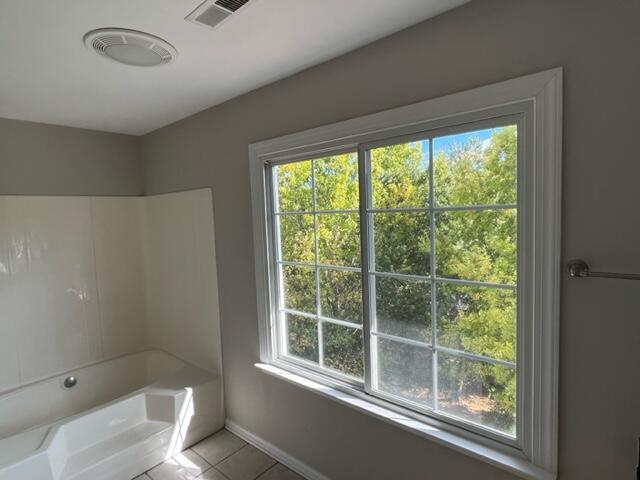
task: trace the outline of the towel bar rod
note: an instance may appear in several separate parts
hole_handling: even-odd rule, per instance
[[[581,278],[592,277],[607,278],[633,280],[640,280],[640,274],[623,273],[605,272],[591,271],[588,265],[584,260],[579,259],[575,259],[568,262],[567,268],[570,278]]]

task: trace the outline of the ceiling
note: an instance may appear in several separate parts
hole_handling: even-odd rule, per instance
[[[140,135],[284,77],[335,57],[467,2],[462,0],[253,0],[213,31],[183,20],[202,0],[40,0],[18,1],[7,0],[0,3],[0,110],[1,117]],[[160,67],[144,68],[121,65],[103,58],[88,50],[82,42],[83,35],[90,30],[104,27],[121,27],[145,31],[166,39],[177,48],[179,54],[176,62]]]

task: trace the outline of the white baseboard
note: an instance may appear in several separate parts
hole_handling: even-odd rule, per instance
[[[330,480],[330,479],[282,450],[276,447],[272,444],[248,431],[231,420],[227,419],[225,423],[226,429],[275,459],[292,470],[308,480]]]

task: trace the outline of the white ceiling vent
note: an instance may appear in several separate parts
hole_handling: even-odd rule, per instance
[[[206,0],[184,19],[202,26],[212,29],[229,17],[251,0]]]
[[[150,34],[133,30],[117,28],[105,28],[88,32],[84,37],[84,42],[87,47],[100,55],[120,63],[128,65],[148,67],[162,65],[172,62],[178,56],[175,48],[163,39]]]

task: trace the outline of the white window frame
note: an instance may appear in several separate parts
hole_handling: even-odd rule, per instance
[[[557,424],[561,193],[562,87],[562,70],[559,68],[391,110],[249,145],[260,347],[261,369],[372,415],[528,478],[555,478],[557,467]],[[413,411],[371,394],[347,378],[320,373],[280,358],[272,334],[278,314],[274,270],[274,237],[268,165],[278,162],[300,160],[333,155],[347,151],[357,151],[361,158],[369,146],[422,132],[467,130],[484,122],[503,117],[515,118],[518,125],[518,339],[517,349],[518,381],[517,442],[505,441],[504,437],[470,428],[466,423]],[[365,372],[365,385],[370,385],[370,372]],[[368,325],[364,321],[364,335],[368,336]],[[362,269],[367,270],[363,257]]]

